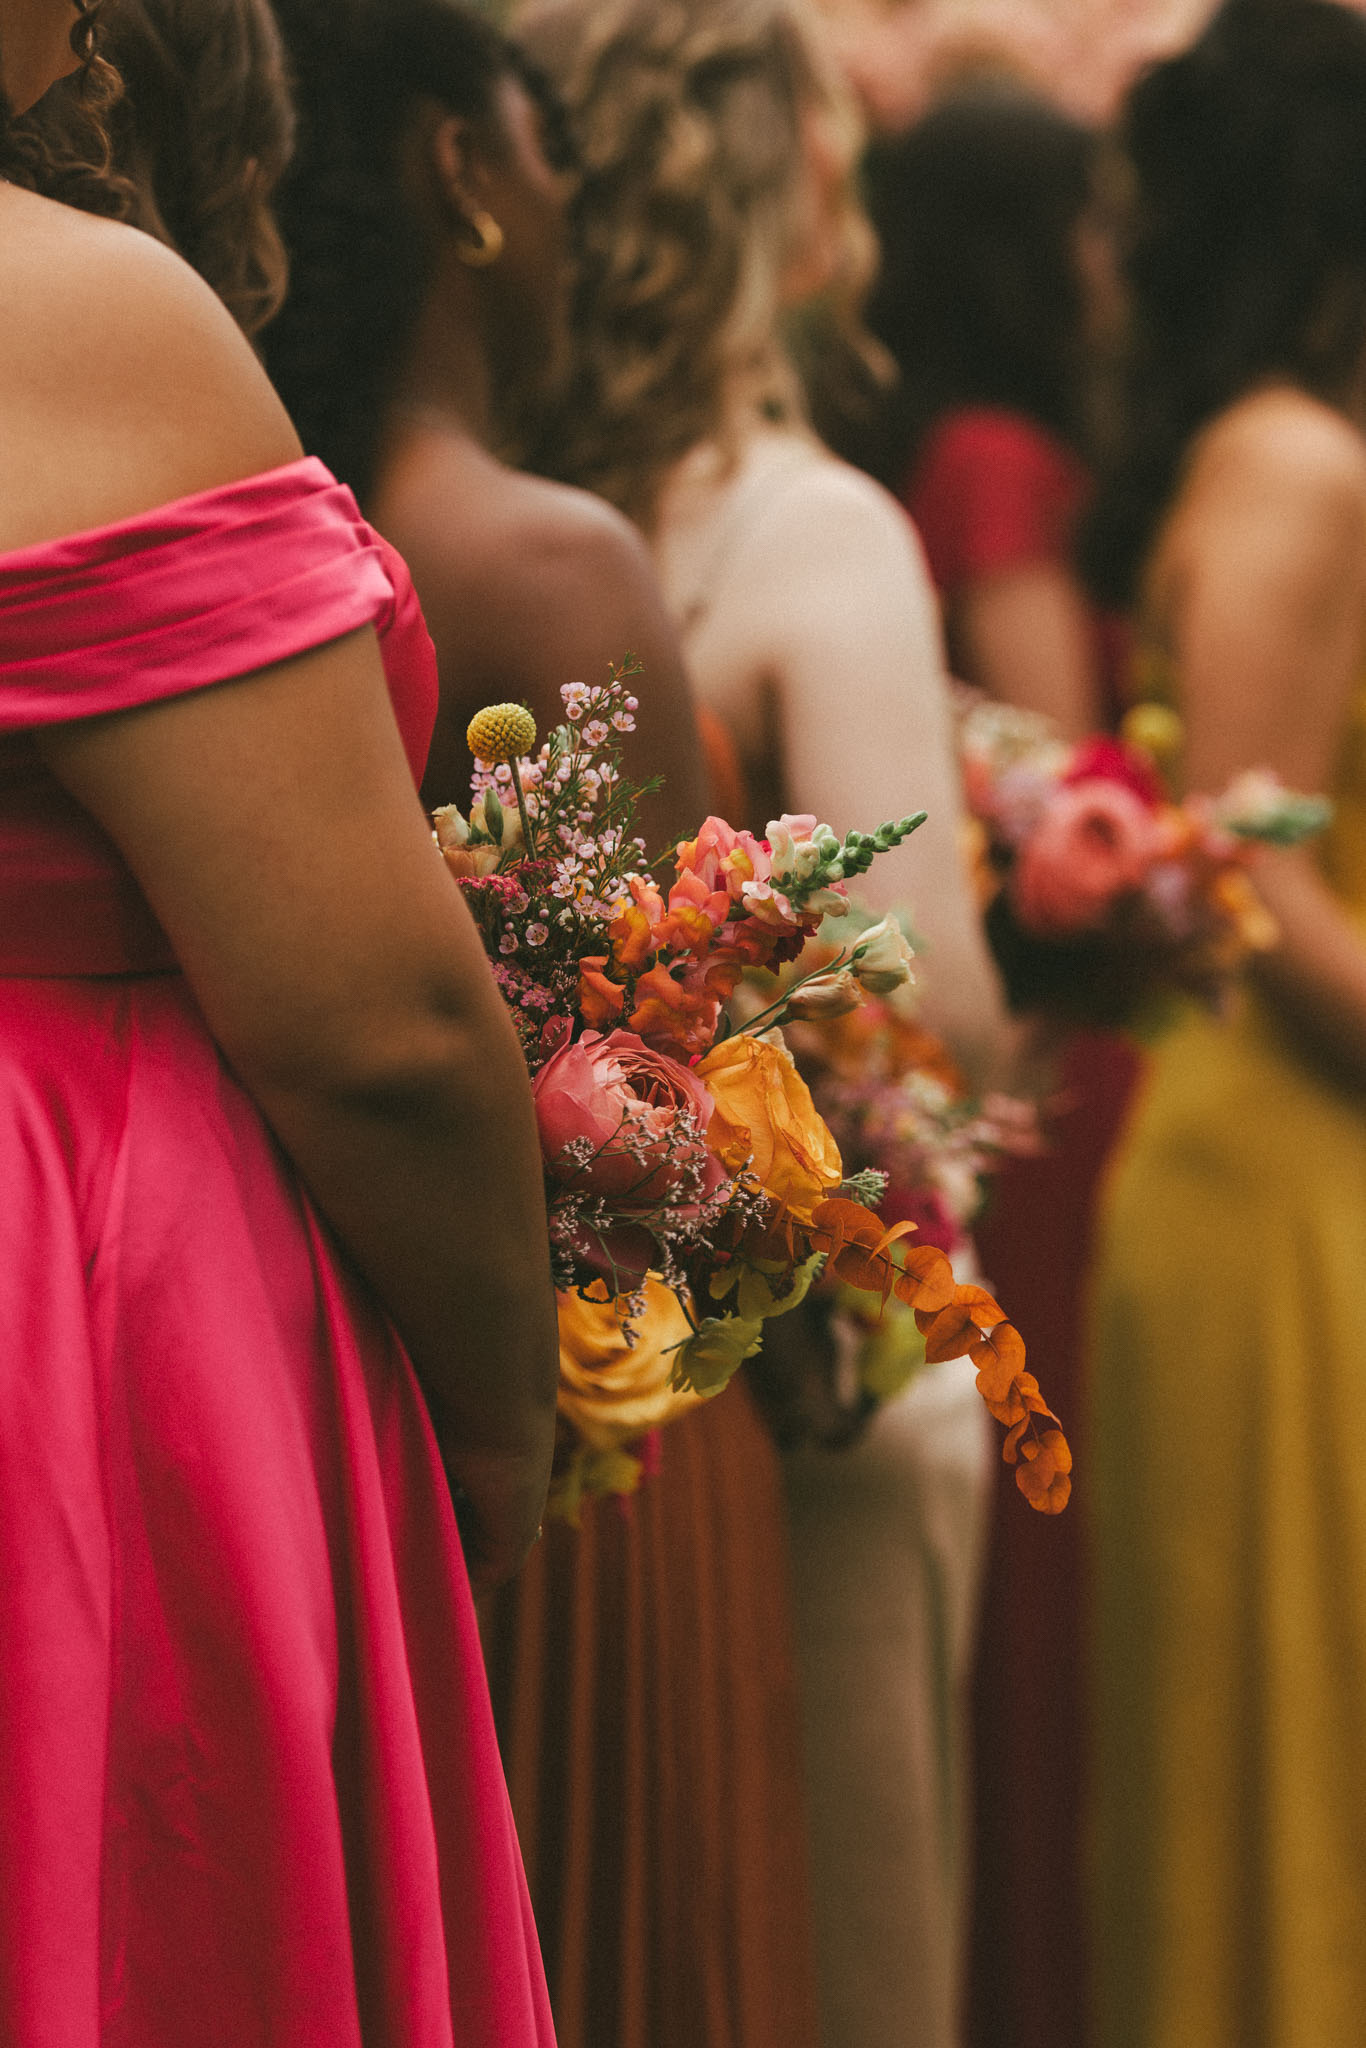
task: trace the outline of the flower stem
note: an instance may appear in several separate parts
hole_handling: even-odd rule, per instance
[[[512,759],[508,763],[516,796],[519,814],[522,826],[524,843],[528,860],[535,858],[536,852],[534,837],[516,760]]]
[[[718,1038],[718,1043],[736,1033],[754,1035],[756,1026],[771,1028],[781,1024],[783,1014],[791,999],[806,983],[823,975],[837,973],[846,963],[849,956],[847,949],[841,949],[834,960],[801,976],[786,989],[780,997],[738,1027],[728,1027]]]

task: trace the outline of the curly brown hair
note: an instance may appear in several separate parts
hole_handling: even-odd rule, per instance
[[[703,440],[731,441],[737,412],[800,417],[804,406],[784,314],[785,281],[808,233],[807,123],[821,115],[846,128],[850,169],[843,200],[838,273],[823,295],[825,341],[868,364],[873,348],[857,314],[875,265],[875,244],[853,186],[855,115],[842,83],[825,61],[798,0],[529,0],[514,17],[513,32],[560,88],[583,169],[576,214],[581,268],[575,308],[576,368],[544,466],[607,497],[648,528],[668,469]]]
[[[293,148],[294,122],[281,37],[267,0],[106,0],[104,51],[120,75],[124,89],[108,122],[115,166],[133,191],[127,218],[178,251],[209,283],[247,334],[255,334],[279,309],[287,284],[287,260],[270,202]],[[69,135],[80,109],[69,80],[50,90],[30,119],[55,141]]]
[[[126,216],[133,199],[130,185],[115,169],[108,120],[122,93],[120,76],[101,48],[101,18],[106,0],[71,0],[76,16],[69,39],[78,63],[73,89],[67,95],[68,113],[54,132],[37,111],[15,117],[0,87],[0,177],[86,211],[116,217]]]
[[[110,0],[107,51],[123,77],[125,94],[112,122],[116,159],[138,188],[135,222],[169,242],[207,280],[247,334],[254,334],[276,313],[285,296],[288,262],[269,202],[293,152],[294,120],[281,35],[265,0]]]

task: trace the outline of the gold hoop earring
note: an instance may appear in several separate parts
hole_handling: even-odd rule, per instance
[[[458,244],[456,252],[461,262],[472,268],[485,268],[496,262],[503,251],[505,240],[504,232],[496,219],[484,209],[475,209],[467,225],[478,238],[475,242]]]

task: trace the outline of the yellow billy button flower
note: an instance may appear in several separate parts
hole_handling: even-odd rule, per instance
[[[525,705],[514,703],[501,703],[483,708],[467,727],[467,743],[476,759],[492,765],[514,761],[528,754],[535,743],[537,734],[535,720]]]
[[[1159,702],[1145,701],[1131,707],[1122,720],[1121,733],[1126,740],[1147,752],[1161,765],[1169,765],[1179,756],[1184,740],[1184,729],[1181,717],[1175,710]]]

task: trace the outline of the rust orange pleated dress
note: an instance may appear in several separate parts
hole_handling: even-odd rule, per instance
[[[661,1432],[659,1468],[632,1500],[590,1503],[579,1530],[552,1524],[520,1578],[486,1605],[482,1623],[495,1716],[545,1958],[561,2048],[818,2048],[800,1709],[791,1621],[785,1510],[777,1454],[742,1379]],[[741,784],[728,733],[713,719],[702,733],[717,801],[741,815]]]

